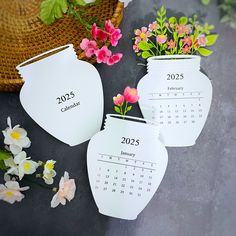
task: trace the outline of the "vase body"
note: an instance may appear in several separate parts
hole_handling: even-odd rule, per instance
[[[24,84],[20,92],[20,100],[22,105],[28,114],[44,129],[54,137],[71,146],[77,145],[90,139],[94,134],[100,130],[103,116],[103,91],[100,76],[94,66],[86,62],[78,60],[72,45],[67,45],[42,54],[23,63],[16,67],[24,80]]]
[[[170,55],[172,56],[162,56],[152,57],[148,59],[148,73],[140,81],[138,85],[138,90],[140,97],[139,104],[143,115],[145,119],[153,120],[159,124],[160,128],[160,138],[165,146],[175,146],[179,147],[184,146],[191,146],[195,144],[196,140],[200,134],[206,121],[210,108],[212,97],[212,86],[210,81],[207,76],[200,72],[200,57],[198,56]]]
[[[87,153],[87,165],[90,184],[95,201],[100,213],[106,215],[118,218],[130,220],[136,219],[137,215],[141,212],[151,199],[160,184],[166,170],[168,159],[167,151],[164,146],[159,140],[159,132],[156,125],[145,123],[141,123],[142,119],[127,117],[124,119],[117,115],[107,115],[105,123],[105,129],[97,134],[90,140]]]

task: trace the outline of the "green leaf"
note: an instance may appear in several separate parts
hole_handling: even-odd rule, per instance
[[[142,58],[146,59],[152,56],[150,52],[146,51],[143,51],[145,52],[142,52]]]
[[[81,6],[84,6],[88,4],[83,0],[76,0],[76,3]]]
[[[0,163],[0,170],[6,170],[7,168],[3,160],[1,160]]]
[[[201,0],[202,4],[207,5],[210,3],[210,0]]]
[[[132,106],[131,106],[127,107],[127,108],[126,112],[130,111],[132,108]]]
[[[0,161],[5,160],[11,157],[11,153],[7,151],[1,150],[0,151]]]
[[[179,20],[179,24],[182,25],[186,25],[188,22],[188,18],[184,16],[182,16]]]
[[[58,19],[62,17],[64,13],[66,13],[68,9],[68,5],[67,0],[45,0],[41,3],[41,7],[40,18],[45,24],[49,24],[53,23],[56,19]]]
[[[198,48],[198,53],[199,51],[200,55],[205,56],[206,56],[206,57],[211,55],[211,54],[214,52],[206,48],[201,47],[203,48]]]
[[[142,41],[138,43],[138,48],[144,51],[146,51],[150,50],[151,47],[150,44],[146,43],[148,42]]]
[[[120,108],[118,106],[114,106],[114,110],[118,113],[120,114],[121,112]]]
[[[170,23],[168,24],[176,24],[177,23],[177,19],[174,17],[170,17],[168,22]]]
[[[206,38],[208,41],[206,45],[207,46],[211,46],[215,44],[217,39],[218,39],[219,35],[217,34],[213,35],[210,35],[206,36]]]

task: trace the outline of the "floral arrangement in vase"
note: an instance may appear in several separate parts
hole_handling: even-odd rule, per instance
[[[31,142],[25,129],[20,127],[20,125],[12,126],[10,117],[8,117],[7,121],[8,127],[3,131],[4,138],[5,150],[0,150],[0,170],[4,172],[4,176],[5,184],[0,184],[0,199],[11,204],[16,202],[20,202],[24,197],[23,191],[27,191],[31,188],[28,186],[24,187],[20,187],[20,181],[25,178],[30,182],[36,183],[43,187],[47,187],[47,185],[51,185],[54,183],[54,179],[56,175],[55,167],[56,161],[51,159],[45,162],[41,161],[35,161],[31,159],[24,150],[25,149],[31,147]],[[51,189],[55,194],[51,201],[51,207],[54,208],[60,204],[64,205],[66,204],[66,200],[71,201],[75,195],[76,187],[74,179],[70,179],[68,172],[66,170],[60,180],[59,187],[52,187]],[[40,179],[45,183],[36,182],[32,180],[33,174],[35,178]]]
[[[163,5],[157,12],[157,16],[156,21],[150,23],[148,27],[143,27],[134,31],[135,33],[133,49],[135,53],[145,59],[154,56],[180,54],[194,54],[198,53],[203,56],[209,56],[214,52],[207,47],[214,45],[219,35],[211,33],[214,28],[214,26],[207,23],[201,25],[197,19],[196,15],[190,18],[183,16],[178,19],[174,16],[167,18],[166,14],[166,10]]]

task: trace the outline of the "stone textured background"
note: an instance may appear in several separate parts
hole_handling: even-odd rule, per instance
[[[25,112],[20,104],[18,94],[0,94],[0,129],[5,129],[7,116],[11,116],[14,123],[19,123],[28,130],[32,141],[32,145],[28,152],[34,159],[45,159],[52,158],[58,161],[57,170],[58,174],[57,181],[65,169],[76,179],[78,191],[74,200],[65,207],[50,209],[49,204],[53,193],[36,185],[31,185],[32,189],[26,193],[26,197],[21,204],[10,205],[0,201],[0,235],[45,235],[116,236],[212,236],[236,236],[236,147],[235,143],[236,127],[236,98],[235,94],[236,86],[235,72],[236,68],[236,32],[219,23],[219,12],[215,1],[208,7],[201,6],[198,0],[173,0],[165,2],[169,12],[179,15],[184,12],[187,16],[197,12],[203,19],[207,18],[209,22],[215,24],[220,35],[218,42],[214,47],[215,53],[208,58],[202,58],[202,66],[211,79],[214,89],[213,101],[209,117],[202,133],[195,146],[187,148],[168,148],[169,156],[169,163],[163,182],[151,201],[136,221],[126,221],[107,217],[99,214],[91,193],[88,180],[86,165],[86,153],[87,143],[72,148],[58,141],[41,129]],[[112,67],[101,65],[97,66],[102,78],[105,100],[105,113],[113,113],[112,97],[123,89],[126,85],[135,86],[145,72],[143,68],[137,65],[137,61],[132,49],[131,38],[133,34],[133,29],[147,24],[155,18],[156,9],[160,7],[163,2],[155,0],[134,0],[125,11],[124,21],[121,26],[124,36],[116,50],[125,52],[122,62]],[[141,116],[139,109],[135,108],[130,115]],[[25,180],[22,185],[30,184]]]

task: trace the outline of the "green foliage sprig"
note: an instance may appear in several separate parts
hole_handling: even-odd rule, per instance
[[[92,27],[92,25],[95,21],[96,19],[87,16],[86,13],[85,9],[82,7],[100,4],[101,0],[97,0],[92,3],[87,3],[83,0],[43,0],[41,4],[41,7],[40,18],[42,22],[48,25],[53,23],[58,19],[62,18],[65,14],[71,16],[80,21],[80,23],[84,25],[86,29],[90,31]]]
[[[212,34],[211,32],[214,28],[214,26],[207,23],[207,22],[201,25],[197,19],[197,14],[190,18],[183,16],[178,19],[172,15],[168,20],[166,14],[166,10],[163,5],[157,12],[157,16],[156,20],[147,27],[143,27],[140,29],[136,29],[135,32],[134,43],[133,48],[137,55],[142,57],[142,58],[146,59],[152,56],[166,55],[181,54],[194,54],[198,53],[203,56],[209,56],[214,52],[207,47],[214,45],[218,37],[218,34]]]

